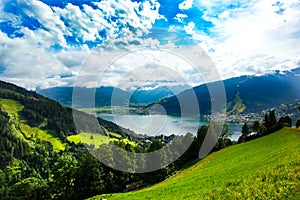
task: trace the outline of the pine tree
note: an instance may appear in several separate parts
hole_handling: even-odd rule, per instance
[[[250,130],[247,124],[248,123],[244,123],[244,124],[242,128],[242,133],[244,137],[246,137],[250,134]]]

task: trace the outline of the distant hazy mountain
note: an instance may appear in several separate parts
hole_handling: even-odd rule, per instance
[[[76,88],[76,91],[79,91],[81,95],[78,97],[80,104],[75,106],[82,107],[94,107],[91,103],[93,101],[86,100],[87,96],[92,96],[91,94],[95,93],[95,107],[101,107],[111,106],[112,99],[113,97],[113,101],[112,105],[117,106],[128,106],[129,101],[131,105],[136,104],[148,104],[167,97],[173,96],[186,89],[190,87],[185,85],[184,86],[164,87],[160,87],[153,89],[149,89],[141,88],[135,91],[125,91],[118,88],[111,87],[89,88]],[[73,87],[53,87],[55,88],[43,89],[37,89],[36,92],[47,97],[55,100],[66,106],[72,106],[72,101]]]
[[[138,103],[145,104],[149,104],[168,97],[176,95],[185,90],[191,88],[190,86],[186,85],[181,85],[177,86],[167,87],[168,86],[159,87],[152,89],[141,88],[132,92],[132,99],[135,99]]]
[[[289,72],[284,73],[278,72],[262,76],[242,76],[237,78],[233,78],[223,81],[225,88],[227,100],[227,112],[231,114],[258,112],[264,109],[267,109],[278,106],[284,103],[293,103],[300,99],[300,67]],[[178,96],[174,96],[164,99],[158,103],[165,108],[166,112],[170,114],[180,114],[181,112],[179,103],[177,97],[182,98],[187,105],[194,90],[197,97],[201,114],[206,114],[210,113],[211,105],[210,97],[207,85],[214,84],[213,82],[208,84],[204,84],[182,92]]]
[[[88,96],[92,96],[93,93],[95,93],[95,107],[101,107],[110,106],[111,104],[112,98],[112,94],[114,99],[113,104],[116,106],[121,106],[128,105],[131,95],[127,92],[117,88],[111,87],[101,87],[96,89],[94,88],[76,88],[76,91],[80,93],[81,94],[78,98],[79,105],[75,105],[78,107],[93,107],[92,103],[94,102],[90,101],[87,101],[86,98]],[[55,100],[66,106],[72,106],[72,101],[73,87],[53,87],[55,88],[43,89],[37,89],[37,91],[36,92],[42,95]],[[137,101],[133,98],[131,98],[132,103]]]

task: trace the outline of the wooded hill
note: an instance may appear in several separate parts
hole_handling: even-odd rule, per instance
[[[141,170],[146,166],[153,164],[152,160],[141,159],[140,163],[133,163],[126,152],[140,153],[151,152],[169,144],[175,137],[174,135],[169,136],[139,137],[131,131],[118,126],[111,122],[98,118],[98,127],[91,123],[91,115],[65,107],[50,99],[12,84],[0,81],[0,195],[0,199],[82,199],[98,194],[125,191],[127,184],[142,180],[145,185],[153,184],[162,180],[176,171],[196,155],[188,153],[181,157],[174,163],[160,170],[153,172],[138,174],[134,174],[135,170]],[[159,159],[177,155],[176,148],[182,145],[181,141],[186,140],[192,141],[196,139],[190,133],[185,136],[179,136],[167,149],[174,147],[174,151],[168,151],[168,155],[159,155]],[[99,162],[96,158],[106,159],[107,163],[112,167],[120,163],[128,165],[130,173],[118,171]],[[80,124],[75,128],[72,112],[76,112],[80,119],[76,122]],[[156,163],[160,166],[160,162]]]
[[[222,81],[226,93],[227,109],[227,114],[252,113],[261,113],[262,110],[266,110],[288,103],[294,103],[300,100],[300,90],[298,86],[300,85],[300,77],[299,79],[300,68],[298,68],[285,73],[275,72],[274,73],[261,76],[243,76]],[[156,103],[164,107],[167,113],[177,115],[182,113],[178,99],[181,99],[181,105],[189,104],[192,95],[196,95],[200,109],[200,114],[209,114],[211,111],[211,96],[209,89],[210,84],[213,88],[214,83],[207,83],[182,92],[176,96],[166,98]],[[154,105],[152,104],[147,107]]]

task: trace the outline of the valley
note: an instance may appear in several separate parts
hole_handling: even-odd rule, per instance
[[[0,200],[206,200],[300,200],[300,0],[249,0],[245,1],[229,0],[200,0],[0,0]]]
[[[259,198],[277,197],[284,198],[300,194],[293,189],[300,183],[292,172],[297,170],[298,140],[299,130],[291,128],[282,128],[292,126],[299,117],[299,100],[289,103],[276,104],[272,109],[276,110],[276,116],[268,109],[253,113],[247,111],[247,101],[240,91],[236,93],[233,100],[228,103],[226,123],[222,128],[222,133],[217,138],[208,157],[198,160],[198,152],[208,133],[208,129],[215,126],[209,114],[202,114],[200,119],[194,116],[183,116],[167,113],[162,115],[154,110],[149,114],[149,109],[152,105],[165,103],[175,97],[170,97],[148,105],[137,104],[129,107],[122,105],[112,107],[108,105],[92,108],[79,106],[79,110],[63,106],[57,102],[34,92],[29,91],[9,83],[0,82],[0,103],[2,122],[2,139],[0,145],[0,176],[4,185],[0,191],[4,199],[17,198],[21,195],[26,199],[35,199],[32,195],[44,199],[71,199],[76,198],[83,199],[96,196],[92,199],[155,199],[157,195],[161,196],[165,199],[174,199],[173,193],[180,199],[190,199],[195,196],[220,198],[222,196],[240,198],[247,198],[253,195]],[[139,182],[145,188],[136,192],[121,193],[128,185]],[[164,150],[157,154],[159,162],[146,157],[146,153],[155,153],[160,150]],[[31,193],[23,189],[29,181]],[[255,185],[256,190],[265,192],[256,192],[247,185]],[[86,182],[81,182],[83,173],[87,175]],[[273,186],[267,187],[265,179],[272,182]],[[187,142],[191,143],[183,152],[182,148]],[[167,158],[175,158],[180,155],[177,160],[170,162]],[[115,166],[121,167],[124,172],[114,169]],[[151,172],[145,173],[134,173],[148,170]],[[285,181],[279,183],[277,177]],[[105,186],[102,181],[111,183]],[[153,172],[152,167],[159,170]],[[71,166],[69,172],[66,166]],[[98,124],[94,125],[95,118]],[[248,128],[244,129],[247,122]],[[234,192],[237,187],[239,192]],[[275,120],[265,121],[271,118]],[[50,197],[54,195],[58,198]]]

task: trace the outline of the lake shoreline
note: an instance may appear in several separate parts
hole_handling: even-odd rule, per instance
[[[154,136],[163,134],[164,135],[184,135],[189,132],[195,135],[197,134],[197,130],[203,125],[208,125],[210,121],[200,119],[199,117],[183,117],[168,115],[157,115],[159,114],[151,115],[127,115],[105,114],[97,114],[97,116],[105,120],[110,121],[116,124],[132,131],[137,134],[144,135]],[[241,133],[242,123],[225,123],[229,125],[229,129],[233,132],[232,140],[237,141]]]

